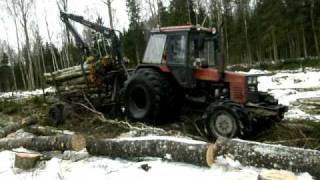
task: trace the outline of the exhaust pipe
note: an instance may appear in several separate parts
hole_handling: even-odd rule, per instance
[[[224,54],[223,52],[219,52],[218,54],[217,61],[218,59],[217,64],[217,66],[220,76],[219,78],[221,82],[222,81],[224,80],[224,72],[225,66],[224,68],[225,64]]]

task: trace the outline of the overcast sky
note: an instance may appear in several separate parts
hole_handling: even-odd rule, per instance
[[[59,17],[59,12],[56,4],[56,0],[35,0],[36,4],[36,11],[32,11],[30,17],[35,23],[38,22],[39,26],[40,32],[43,38],[48,39],[45,22],[45,16],[47,16],[48,21],[51,32],[53,39],[53,43],[57,44],[62,42],[58,38],[61,31],[61,23]],[[109,27],[109,24],[107,6],[100,0],[69,0],[69,13],[73,13],[84,16],[87,20],[95,21],[98,15],[102,16],[105,25]],[[12,17],[6,12],[4,4],[0,2],[0,39],[6,40],[8,34],[10,45],[16,47],[16,43],[15,30]],[[116,29],[122,30],[127,28],[129,23],[126,8],[126,0],[113,0],[112,6],[113,4],[114,24]],[[32,34],[32,23],[29,28],[29,33]],[[20,38],[24,41],[22,34]]]

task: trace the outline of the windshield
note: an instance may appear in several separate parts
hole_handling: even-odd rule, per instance
[[[215,49],[214,45],[214,41],[213,37],[209,37],[199,38],[199,34],[198,34],[191,37],[190,46],[190,63],[193,64],[195,63],[193,62],[204,62],[209,66],[215,66],[215,55],[214,51]]]
[[[160,34],[155,34],[150,37],[150,38],[145,52],[143,62],[146,63],[154,63],[158,64],[161,62],[165,45],[166,41],[166,35]]]

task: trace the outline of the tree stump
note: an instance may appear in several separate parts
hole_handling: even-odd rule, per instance
[[[41,154],[29,153],[15,153],[15,160],[14,165],[15,167],[20,169],[27,170],[34,168],[37,162],[40,160]]]

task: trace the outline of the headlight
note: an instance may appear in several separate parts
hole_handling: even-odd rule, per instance
[[[257,84],[258,82],[258,78],[257,77],[253,77],[253,84]]]
[[[258,83],[257,78],[256,76],[248,76],[248,84],[251,84],[249,85],[253,84],[257,84]]]

